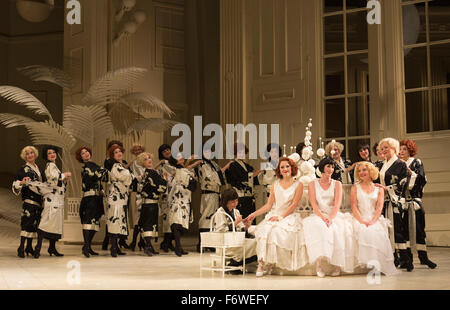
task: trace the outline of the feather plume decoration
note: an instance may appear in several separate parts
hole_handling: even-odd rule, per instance
[[[108,113],[111,118],[116,134],[120,134],[125,135],[128,133],[128,129],[138,120],[143,118],[143,116],[134,110],[131,106],[124,102],[118,102],[113,104],[108,105]]]
[[[146,119],[141,119],[137,121],[129,128],[128,133],[132,132],[133,131],[142,132],[140,131],[148,130],[156,132],[163,132],[171,128],[175,125],[179,123],[179,122],[162,118],[144,118]]]
[[[74,83],[70,75],[66,73],[66,72],[62,70],[57,68],[40,65],[34,65],[30,66],[24,67],[17,69],[20,73],[28,77],[33,81],[46,81],[57,85],[67,90],[71,91],[74,87]]]
[[[65,128],[53,121],[46,121],[44,122],[40,122],[28,123],[24,124],[31,138],[32,142],[36,145],[53,145],[59,147],[69,153],[74,146],[76,141],[74,138]]]
[[[40,115],[44,115],[48,116],[51,121],[52,117],[50,113],[43,103],[34,96],[28,92],[22,89],[16,87],[10,86],[0,86],[0,97],[2,97],[17,104],[24,106],[28,109],[33,111],[35,113]]]
[[[162,100],[147,93],[139,92],[132,93],[126,94],[120,97],[120,101],[128,103],[132,107],[136,110],[136,109],[140,112],[157,112],[164,113],[171,117],[175,114]]]
[[[133,67],[127,67],[108,72],[91,86],[82,101],[83,103],[87,103],[105,105],[114,101],[131,89],[137,81],[144,77],[148,69]]]
[[[108,138],[114,135],[114,130],[112,121],[104,107],[96,105],[90,106],[73,105],[68,107],[64,111],[64,119],[63,123],[68,132],[78,139],[83,141],[92,146],[99,142],[102,139]]]
[[[28,123],[32,123],[37,121],[30,118],[23,116],[15,114],[4,113],[0,113],[0,124],[4,125],[6,129],[7,128],[11,128],[19,126],[23,126]]]

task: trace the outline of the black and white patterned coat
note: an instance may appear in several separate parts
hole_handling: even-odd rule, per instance
[[[213,161],[202,161],[195,169],[196,176],[202,191],[200,207],[199,229],[209,229],[211,217],[215,214],[219,207],[220,187],[225,184],[224,176],[218,164]]]
[[[124,167],[121,163],[115,162],[109,174],[109,182],[107,198],[107,207],[106,214],[108,229],[108,233],[112,234],[128,235],[127,216],[126,212],[130,187],[133,180],[133,177],[130,171]]]
[[[38,228],[42,231],[48,234],[52,234],[56,235],[56,238],[60,238],[63,232],[64,214],[64,202],[66,187],[64,181],[65,177],[54,162],[48,162],[44,173],[46,181],[45,185],[39,189],[46,192],[43,197],[43,206],[44,208],[41,216],[41,220]]]
[[[176,168],[169,164],[168,160],[162,160],[161,164],[157,169],[158,174],[162,177],[165,172],[168,177],[168,181],[167,188],[166,192],[161,194],[159,204],[159,213],[163,220],[163,233],[170,233],[171,231],[169,220],[169,216],[170,210],[168,201],[169,199],[169,194],[171,190],[171,183],[169,180],[171,179],[171,175],[175,170]]]
[[[191,208],[191,197],[192,193],[190,187],[196,182],[194,172],[186,168],[175,168],[168,176],[168,181],[170,189],[168,197],[168,208],[169,206],[168,222],[169,226],[173,224],[181,224],[186,230],[189,229],[189,224],[193,222],[193,214]]]
[[[21,167],[13,181],[12,190],[15,195],[21,195],[21,197],[23,202],[21,220],[21,237],[31,238],[34,237],[39,223],[42,210],[42,196],[38,187],[31,185],[32,182],[41,182],[42,180],[41,172],[37,166],[29,163]],[[20,184],[24,177],[29,177],[31,182],[26,183],[22,185]]]

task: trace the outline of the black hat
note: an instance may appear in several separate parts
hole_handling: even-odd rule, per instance
[[[159,147],[158,152],[158,156],[160,161],[161,160],[165,159],[163,155],[162,154],[165,150],[170,149],[171,149],[171,146],[167,144],[163,144]]]
[[[47,154],[48,150],[54,150],[56,154],[58,154],[60,149],[58,147],[51,145],[45,145],[42,150],[42,159],[43,157],[44,161],[48,161],[48,157]]]

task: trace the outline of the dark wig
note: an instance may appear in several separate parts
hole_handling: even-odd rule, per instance
[[[372,150],[374,154],[377,154],[377,150],[379,143],[377,142],[373,145]]]
[[[107,148],[108,152],[110,148],[115,144],[116,144],[123,148],[124,146],[123,147],[123,142],[116,140],[112,140],[108,143]]]
[[[171,146],[167,144],[163,144],[159,147],[158,152],[158,156],[159,160],[161,160],[165,159],[162,153],[166,150],[169,149],[171,149]]]
[[[302,151],[305,146],[306,146],[304,142],[301,142],[297,144],[296,149],[296,153],[300,155],[301,157],[302,155]]]
[[[228,202],[234,200],[238,199],[239,197],[236,191],[232,188],[228,188],[223,191],[221,197],[221,205],[223,209],[227,210],[226,205],[227,207]]]
[[[335,161],[330,157],[326,156],[320,161],[318,167],[320,172],[323,173],[324,173],[324,169],[326,165],[332,165],[335,169]]]
[[[55,146],[51,145],[45,145],[42,150],[42,159],[43,157],[44,161],[48,161],[48,157],[47,152],[50,150],[54,150],[57,155],[58,155],[59,151],[59,148]]]
[[[270,153],[271,149],[276,148],[278,147],[279,153],[279,158],[283,157],[282,156],[282,150],[280,146],[278,144],[274,143],[271,143],[267,145],[266,150],[266,157],[268,157],[269,161],[273,161],[274,160],[270,157]]]

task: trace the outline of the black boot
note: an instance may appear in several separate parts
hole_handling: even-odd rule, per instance
[[[408,256],[410,262],[413,263],[413,256],[411,250],[411,248],[407,248],[406,252]],[[402,264],[400,266],[401,269],[407,269],[407,262],[402,262]]]
[[[145,243],[146,245],[144,249],[144,253],[148,256],[153,256],[153,253],[151,249],[152,248],[151,241],[151,237],[144,237]]]
[[[409,257],[407,250],[406,249],[404,250],[399,250],[400,256],[400,262],[401,266],[404,266],[408,272],[411,272],[414,268],[414,267]]]
[[[108,248],[109,239],[108,232],[108,228],[106,225],[105,231],[105,235],[102,245],[102,250],[107,250]]]
[[[121,235],[119,239],[119,244],[118,242],[119,248],[123,248],[122,247],[126,249],[129,249],[129,245],[126,242],[127,236]],[[120,250],[118,251],[120,252]],[[120,255],[120,253],[118,254]]]
[[[160,253],[156,251],[152,245],[150,241],[150,248],[151,252],[155,255],[157,255]],[[155,238],[155,244],[157,242],[157,238]]]
[[[117,253],[118,248],[117,239],[117,235],[112,235],[108,237],[111,243],[111,245],[110,252],[112,257],[117,257],[118,255],[118,251]]]
[[[56,250],[56,240],[52,239],[49,240],[50,244],[50,245],[48,249],[48,252],[50,256],[55,255],[57,257],[61,257],[65,255],[60,253]]]
[[[43,236],[41,232],[38,232],[38,238],[36,246],[34,250],[34,254],[33,257],[37,259],[40,257],[40,251],[42,246]]]
[[[395,250],[393,254],[394,258],[394,263],[395,267],[398,267],[400,263],[397,251]]]
[[[175,241],[175,254],[180,257],[183,255],[183,251],[181,246],[181,242],[180,237],[181,239],[181,233],[179,230],[178,224],[172,224],[171,227],[172,233],[174,237]]]
[[[164,238],[160,245],[160,250],[166,252],[164,253],[168,253],[169,251],[169,244],[171,241],[171,236],[170,238],[171,233],[164,233]]]
[[[175,247],[173,246],[172,241],[176,239],[175,238],[173,232],[169,234],[169,236],[168,249],[172,251],[175,251]],[[181,235],[181,230],[180,233]]]
[[[435,262],[430,261],[427,255],[427,251],[418,251],[418,254],[421,265],[426,265],[430,268],[433,269],[437,267],[437,264],[433,263]]]
[[[89,240],[89,230],[84,230],[83,228],[82,232],[83,234],[84,244],[82,248],[82,254],[87,258],[91,257],[90,256],[88,248]]]
[[[129,246],[130,250],[134,252],[135,250],[137,239],[139,232],[139,227],[140,226],[136,225],[135,224],[133,232],[133,236],[132,241]]]
[[[126,236],[122,235],[119,235],[118,240],[117,254],[120,255],[126,255],[126,253],[121,251],[121,247],[128,248],[128,246],[125,241],[126,240]],[[124,245],[125,243],[126,247]]]
[[[90,232],[89,230],[89,236],[88,251],[90,255],[93,255],[96,256],[100,254],[94,251],[93,250],[91,246],[92,245],[92,241],[94,237],[96,232],[95,230],[91,230]]]
[[[140,241],[139,239],[138,245],[139,251],[143,250],[145,247],[145,242],[143,238],[142,237],[141,235],[140,237]]]
[[[28,255],[34,256],[34,251],[32,245],[32,238],[27,238],[27,244],[25,249],[25,253],[28,257]]]
[[[25,258],[25,249],[24,251],[26,237],[21,236],[21,239],[20,244],[18,250],[17,248],[18,257],[23,258]]]

